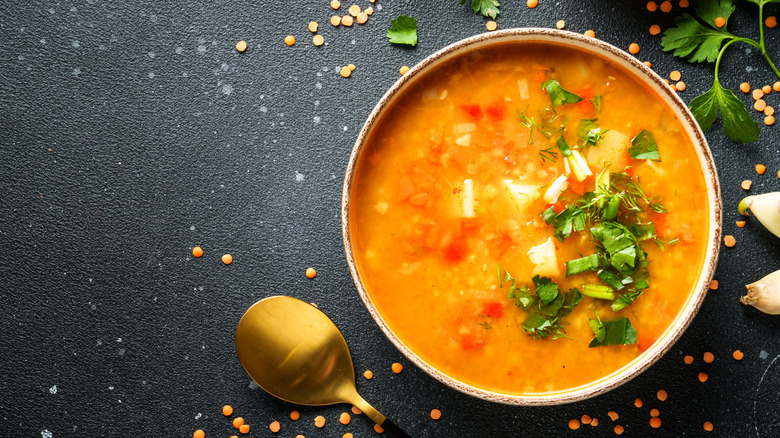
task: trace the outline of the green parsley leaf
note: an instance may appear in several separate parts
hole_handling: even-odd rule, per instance
[[[556,283],[552,282],[551,278],[547,277],[541,277],[537,275],[532,278],[532,280],[536,288],[536,294],[539,298],[540,302],[544,304],[549,304],[555,300],[559,295],[560,291]]]
[[[611,309],[616,312],[625,308],[631,305],[635,300],[641,296],[644,291],[642,290],[638,290],[626,293],[618,297],[611,305]]]
[[[589,320],[589,326],[593,329],[595,336],[589,345],[590,348],[614,345],[629,345],[637,343],[637,336],[636,331],[631,324],[628,318],[622,317],[614,320],[606,321]]]
[[[676,56],[687,59],[691,62],[716,62],[722,43],[735,37],[726,31],[719,28],[712,28],[705,26],[690,14],[685,13],[675,19],[675,26],[666,30],[661,41],[661,46],[664,51],[671,51]]]
[[[690,109],[703,131],[708,130],[717,117],[719,108],[723,119],[723,129],[726,136],[739,144],[757,141],[760,131],[758,124],[751,116],[740,99],[730,90],[724,89],[716,79],[711,89],[705,93],[693,99],[690,103]]]
[[[577,288],[573,288],[567,293],[563,294],[564,296],[563,302],[560,308],[559,316],[562,317],[567,315],[583,300],[583,296]]]
[[[586,119],[582,118],[578,127],[578,136],[583,143],[579,150],[582,152],[588,147],[595,146],[602,141],[602,136],[610,130],[599,128],[597,124],[598,119]]]
[[[530,309],[536,302],[535,297],[530,291],[527,286],[523,286],[523,287],[515,290],[509,299],[514,299],[516,305],[526,311]]]
[[[620,290],[624,288],[626,284],[625,279],[629,279],[629,283],[632,280],[631,277],[624,277],[623,280],[611,271],[605,269],[598,272],[599,278],[612,288],[616,290]]]
[[[546,222],[550,223],[555,227],[554,236],[561,241],[570,236],[572,232],[578,232],[585,229],[587,216],[584,210],[572,204],[571,204],[548,222],[547,219],[550,215],[548,213],[549,209],[542,214]]]
[[[574,103],[582,101],[581,97],[564,89],[557,80],[551,79],[542,83],[542,87],[548,94],[551,100],[551,106],[554,108],[558,106]]]
[[[471,6],[475,14],[480,12],[483,16],[495,19],[500,13],[499,9],[500,5],[498,0],[472,0]],[[461,5],[465,4],[467,0],[461,0],[460,3]]]
[[[405,15],[401,15],[391,21],[391,25],[387,32],[387,36],[390,42],[396,44],[404,44],[414,46],[417,44],[417,19]]]
[[[715,21],[718,17],[722,17],[727,21],[736,8],[737,7],[733,5],[731,0],[697,0],[695,12],[698,17],[714,28],[719,28],[715,25]],[[724,25],[722,29],[727,28]]]
[[[600,267],[600,262],[598,254],[593,254],[588,256],[572,260],[566,262],[566,277],[579,274],[591,270],[596,270]]]
[[[656,161],[660,161],[660,155],[658,149],[658,147],[653,134],[651,131],[644,129],[635,137],[631,141],[631,145],[628,150],[630,157],[634,159],[648,159]]]
[[[532,336],[537,339],[545,338],[551,334],[554,326],[554,322],[541,315],[535,314],[530,314],[524,321],[521,326],[525,333]]]

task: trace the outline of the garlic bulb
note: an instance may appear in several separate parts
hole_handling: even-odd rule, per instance
[[[739,212],[744,215],[748,215],[747,210],[750,209],[758,220],[771,232],[780,238],[780,192],[773,192],[764,194],[749,196],[741,200],[738,207]]]
[[[780,269],[770,274],[751,284],[746,285],[748,294],[740,298],[740,302],[746,305],[751,305],[763,312],[769,314],[776,315],[780,314]]]

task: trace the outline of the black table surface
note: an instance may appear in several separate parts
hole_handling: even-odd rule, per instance
[[[373,106],[399,75],[399,66],[413,65],[447,44],[485,31],[485,19],[456,1],[379,0],[367,24],[333,28],[328,0],[262,1],[34,1],[4,2],[0,10],[0,354],[0,437],[128,436],[186,437],[203,428],[209,438],[237,433],[220,410],[227,403],[253,427],[248,436],[271,436],[270,421],[281,421],[280,436],[337,437],[348,431],[358,438],[375,435],[366,416],[356,416],[347,427],[337,421],[347,406],[297,407],[266,394],[250,381],[235,356],[233,337],[239,317],[254,302],[269,295],[290,294],[318,304],[342,330],[350,346],[357,371],[374,370],[374,380],[357,379],[360,394],[389,417],[418,437],[559,436],[612,436],[614,424],[606,412],[616,410],[628,436],[695,436],[704,434],[702,423],[712,421],[717,436],[780,436],[780,411],[774,406],[780,386],[780,320],[737,303],[746,285],[780,266],[777,240],[751,217],[743,230],[735,226],[742,179],[753,179],[753,194],[779,190],[778,126],[763,127],[759,142],[739,146],[724,137],[719,120],[706,135],[718,166],[724,201],[724,233],[736,235],[737,246],[722,249],[716,276],[721,288],[710,292],[690,328],[666,356],[636,379],[606,394],[579,403],[549,407],[505,406],[469,397],[434,380],[403,357],[384,336],[365,309],[350,278],[342,246],[339,212],[344,171],[355,137]],[[711,86],[713,65],[692,65],[660,50],[660,37],[647,32],[652,23],[667,29],[682,11],[675,0],[672,13],[647,12],[644,1],[542,1],[532,10],[522,1],[504,1],[498,27],[552,27],[562,18],[570,31],[595,30],[597,37],[624,49],[635,41],[660,75],[679,69],[688,87],[681,95],[687,102]],[[777,81],[758,51],[737,44],[725,55],[719,79],[747,103],[753,99],[737,90],[741,81],[762,85]],[[389,44],[385,35],[391,19],[403,13],[418,18],[419,44],[412,49]],[[742,1],[728,27],[737,34],[758,38],[757,7]],[[572,432],[567,422],[586,413],[601,422]],[[327,45],[315,48],[306,24],[317,20]],[[766,29],[771,54],[780,54],[780,29]],[[651,408],[660,409],[662,428],[649,427]],[[337,69],[352,62],[357,68],[347,80]],[[323,430],[313,427],[316,414],[327,418]],[[250,44],[245,54],[233,49],[239,39]],[[309,265],[320,272],[312,281],[303,275]],[[189,253],[196,244],[206,253],[198,260]],[[406,365],[402,374],[391,373],[393,361]],[[774,92],[766,101],[780,109],[780,97]],[[716,354],[713,364],[701,361],[706,350]],[[224,252],[234,255],[232,266],[219,261]],[[290,48],[282,40],[290,33],[299,41]],[[736,348],[746,353],[742,362],[730,358]],[[444,413],[438,422],[429,417],[433,407]],[[758,162],[768,166],[763,176],[752,170]],[[660,388],[670,395],[663,403],[655,397]],[[707,383],[697,381],[699,370],[710,374]],[[296,423],[288,415],[295,408],[302,414]],[[779,16],[780,5],[771,5],[766,12]],[[686,354],[696,357],[693,366],[682,363]],[[636,397],[644,399],[644,408],[633,407]]]

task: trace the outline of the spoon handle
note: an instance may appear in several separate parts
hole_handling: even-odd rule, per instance
[[[412,437],[390,420],[386,418],[384,422],[380,425],[384,430],[382,436],[389,438],[410,438]]]

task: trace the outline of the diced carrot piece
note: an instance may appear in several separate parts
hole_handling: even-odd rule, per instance
[[[461,105],[460,108],[470,116],[473,120],[479,120],[483,118],[483,113],[479,105]]]
[[[410,177],[406,175],[400,177],[398,185],[398,200],[401,201],[405,200],[411,196],[417,191]]]
[[[459,241],[455,241],[448,246],[445,250],[444,255],[445,260],[454,263],[461,261],[465,256],[467,250],[466,245]]]
[[[488,317],[499,317],[503,316],[505,308],[503,303],[497,302],[492,302],[486,304],[483,309],[482,314]]]
[[[497,102],[487,107],[485,111],[488,117],[496,121],[500,121],[504,119],[505,114],[506,106],[503,102]]]
[[[581,195],[585,193],[586,191],[586,185],[585,181],[568,180],[568,188],[575,193]]]
[[[469,334],[467,335],[462,335],[460,338],[460,343],[462,348],[467,350],[480,348],[485,345],[485,340],[474,335]]]
[[[646,334],[640,334],[637,339],[637,343],[640,350],[645,351],[652,346],[652,345],[655,341],[655,339],[645,333]]]

